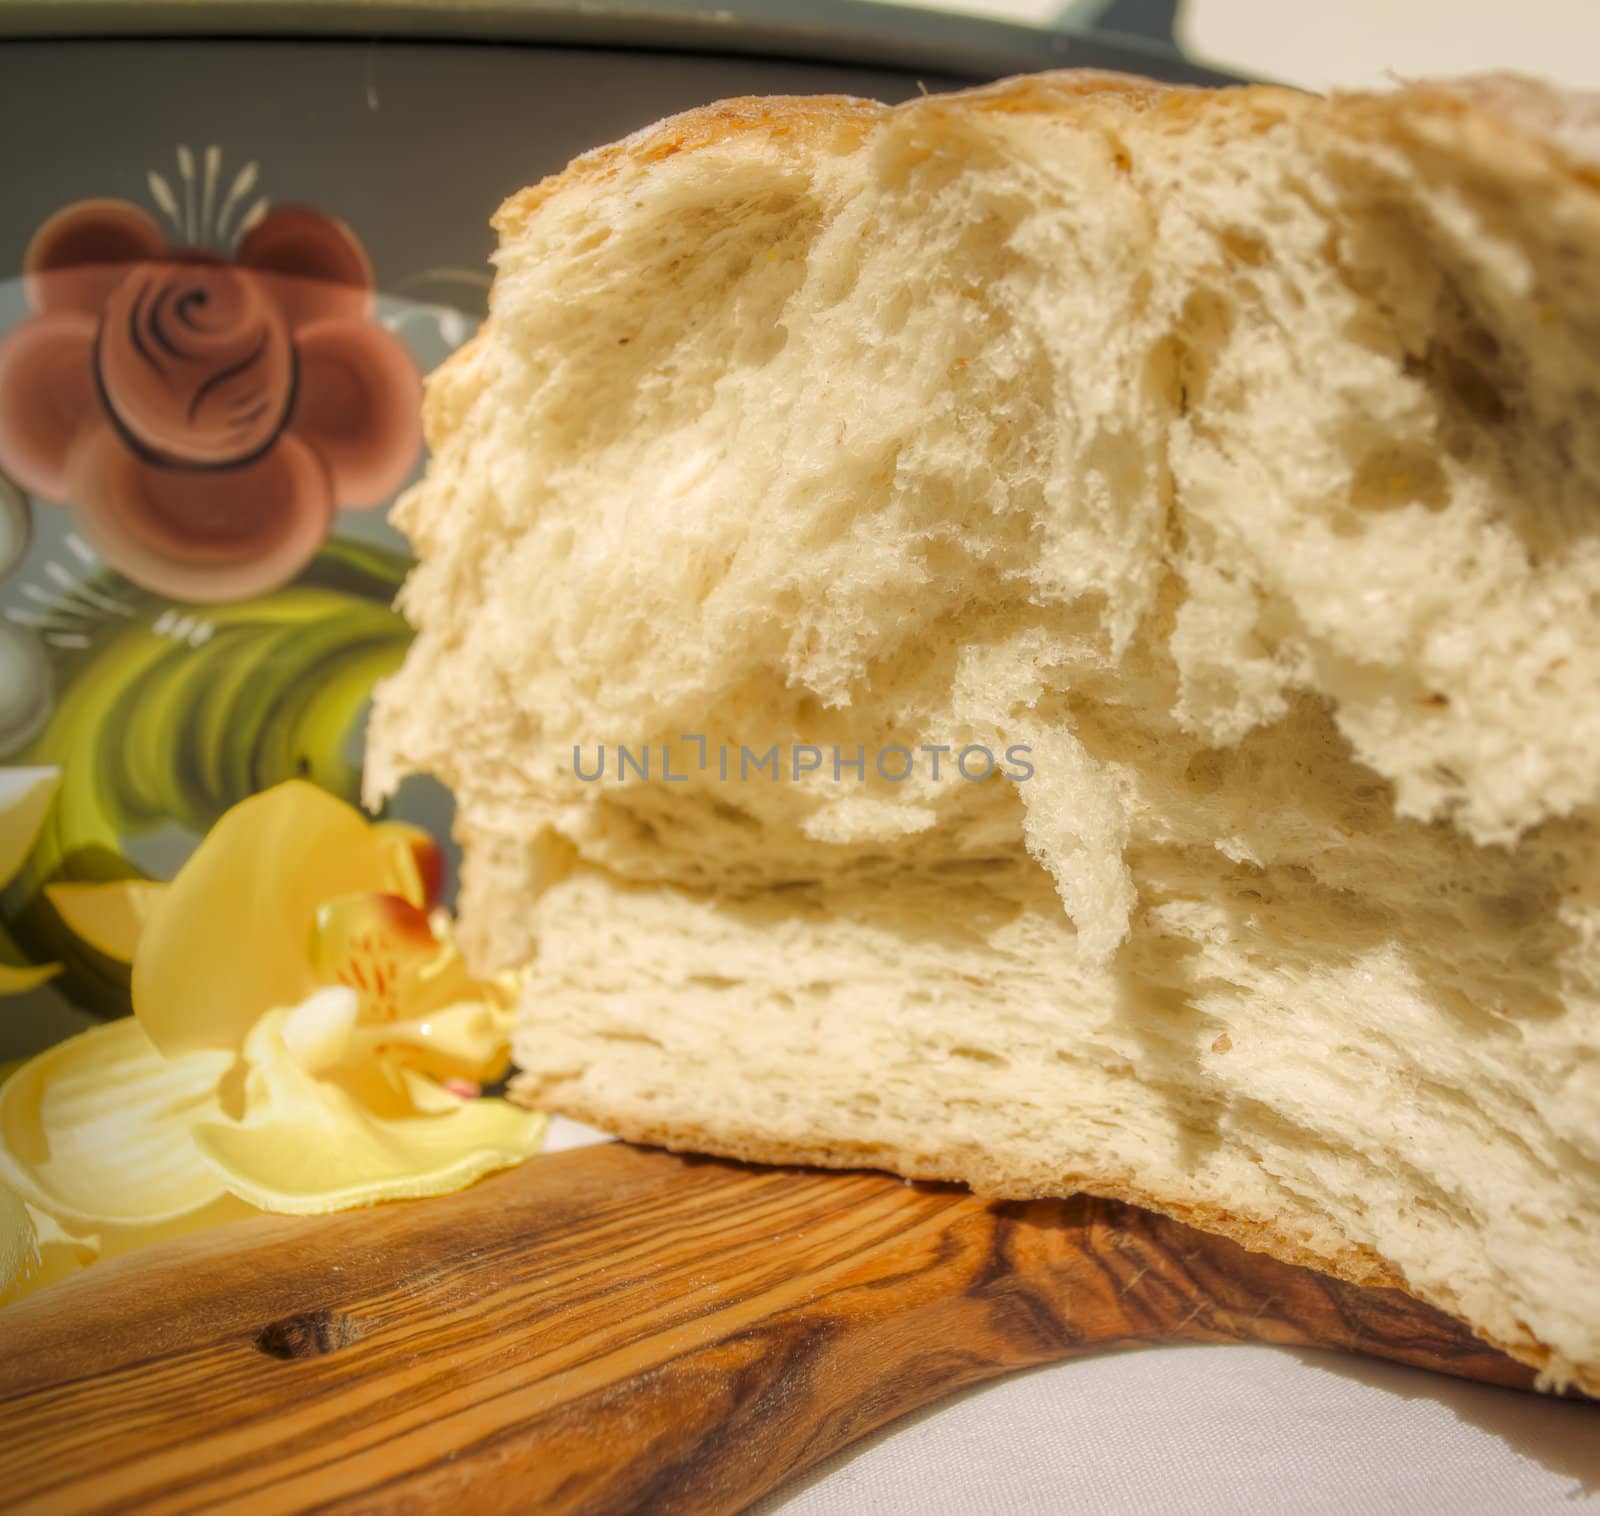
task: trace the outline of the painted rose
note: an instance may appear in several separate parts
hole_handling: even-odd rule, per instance
[[[188,601],[218,601],[262,593],[291,579],[327,537],[336,509],[368,509],[386,502],[411,472],[420,449],[420,375],[405,346],[373,320],[373,272],[362,245],[343,223],[307,207],[281,206],[266,213],[240,238],[231,261],[203,247],[171,246],[156,219],[128,201],[90,200],[70,205],[40,226],[24,255],[25,286],[33,315],[0,341],[0,466],[33,496],[73,508],[82,533],[112,567],[148,588]]]

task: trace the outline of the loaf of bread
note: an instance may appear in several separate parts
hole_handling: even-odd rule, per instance
[[[428,389],[431,467],[395,512],[420,557],[401,601],[419,635],[371,721],[370,798],[425,770],[454,789],[464,856],[463,931],[480,966],[525,965],[520,1095],[635,1140],[756,1160],[880,1167],[1012,1198],[1086,1191],[1127,1199],[1353,1280],[1403,1286],[1542,1370],[1546,1384],[1600,1387],[1600,104],[1504,77],[1325,99],[1269,87],[1208,92],[1067,72],[889,107],[846,98],[735,100],[679,117],[591,155],[503,205],[491,319]]]

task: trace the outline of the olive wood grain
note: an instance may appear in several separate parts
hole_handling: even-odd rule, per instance
[[[261,1217],[104,1262],[0,1313],[0,1506],[33,1512],[242,1510],[731,1512],[852,1440],[956,1388],[1015,1368],[1107,1349],[1183,1341],[1256,1341],[1341,1348],[1503,1385],[1529,1386],[1530,1371],[1482,1345],[1458,1324],[1397,1291],[1355,1288],[1125,1205],[1089,1199],[988,1204],[952,1187],[907,1184],[881,1175],[756,1168],[617,1145],[543,1157],[452,1197],[326,1218]]]

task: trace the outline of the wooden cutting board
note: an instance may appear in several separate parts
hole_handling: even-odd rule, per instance
[[[987,1204],[954,1187],[905,1183],[881,1175],[756,1168],[611,1144],[537,1159],[453,1197],[325,1218],[261,1217],[105,1262],[0,1313],[0,1502],[9,1512],[166,1511],[731,1512],[870,1430],[959,1387],[1023,1366],[1151,1342],[1254,1341],[1347,1349],[1502,1385],[1529,1387],[1532,1372],[1482,1345],[1458,1324],[1396,1291],[1351,1287],[1134,1208],[1093,1199]]]

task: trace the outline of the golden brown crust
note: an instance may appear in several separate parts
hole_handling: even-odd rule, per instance
[[[423,419],[425,439],[430,449],[436,453],[458,428],[478,388],[473,376],[482,351],[488,344],[490,323],[486,320],[477,332],[428,375],[424,387]]]
[[[591,189],[617,177],[622,169],[712,147],[740,136],[761,133],[771,142],[845,149],[862,141],[870,128],[890,116],[919,112],[939,115],[976,113],[1053,115],[1105,125],[1107,110],[1154,118],[1175,130],[1188,130],[1202,114],[1217,112],[1222,101],[1235,129],[1265,131],[1292,113],[1312,108],[1320,97],[1278,85],[1248,85],[1219,89],[1167,85],[1136,76],[1097,70],[1061,70],[1012,77],[966,90],[914,98],[893,107],[862,98],[838,95],[737,97],[675,115],[575,159],[566,169],[510,196],[494,215],[493,224],[503,240],[518,235],[544,203],[569,189]],[[1388,127],[1406,116],[1455,119],[1474,114],[1491,119],[1562,157],[1573,178],[1600,185],[1600,96],[1559,92],[1514,75],[1494,75],[1468,81],[1420,82],[1389,92],[1337,94],[1324,104],[1355,125],[1364,116],[1375,126]]]
[[[843,130],[859,138],[891,109],[877,102],[850,96],[809,96],[736,97],[669,117],[628,137],[578,157],[567,168],[510,196],[495,213],[491,223],[503,239],[516,235],[536,211],[556,194],[577,186],[591,187],[614,178],[624,165],[659,161],[680,153],[701,150],[737,136],[760,131],[772,139],[816,140]]]
[[[1223,1207],[1156,1195],[1129,1179],[1067,1174],[1051,1185],[1019,1181],[996,1168],[945,1161],[923,1154],[867,1144],[826,1142],[781,1143],[752,1131],[724,1128],[714,1132],[694,1124],[628,1113],[615,1106],[593,1106],[566,1090],[553,1098],[545,1082],[525,1075],[512,1080],[511,1095],[526,1104],[595,1127],[628,1142],[761,1164],[848,1169],[880,1169],[908,1179],[964,1184],[980,1196],[1000,1200],[1024,1200],[1082,1193],[1133,1204],[1170,1217],[1286,1263],[1323,1272],[1359,1286],[1396,1288],[1461,1319],[1457,1301],[1416,1290],[1394,1266],[1370,1249],[1353,1243],[1333,1252],[1317,1251],[1270,1220],[1241,1216]],[[1550,1376],[1549,1388],[1561,1390],[1574,1383],[1588,1395],[1600,1394],[1600,1384],[1579,1370],[1554,1368],[1552,1351],[1529,1333],[1509,1340],[1464,1321],[1481,1340]]]
[[[1342,128],[1356,134],[1389,136],[1415,131],[1429,124],[1445,124],[1458,131],[1488,126],[1500,141],[1483,146],[1505,145],[1511,136],[1520,150],[1534,152],[1569,179],[1591,188],[1600,187],[1600,93],[1558,91],[1521,75],[1491,74],[1456,80],[1407,82],[1401,90],[1383,93],[1336,93],[1332,98]]]
[[[938,114],[1022,114],[1103,117],[1106,107],[1139,115],[1157,113],[1179,126],[1214,106],[1222,93],[1237,111],[1266,125],[1281,119],[1285,109],[1315,98],[1277,86],[1242,86],[1224,91],[1162,84],[1135,76],[1096,70],[1065,70],[1013,77],[962,91],[914,98],[895,106],[851,96],[783,96],[734,98],[678,114],[575,159],[566,169],[508,197],[492,221],[503,240],[519,234],[538,209],[558,194],[574,189],[591,189],[615,178],[625,166],[653,163],[681,153],[703,150],[739,136],[761,133],[771,142],[814,146],[831,143],[837,151],[859,144],[871,127],[892,116],[914,112]]]

